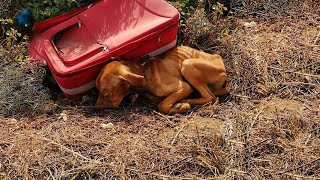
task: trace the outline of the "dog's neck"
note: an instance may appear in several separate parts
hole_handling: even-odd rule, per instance
[[[144,86],[144,73],[145,69],[144,64],[142,64],[134,62],[121,62],[126,68],[124,69],[126,69],[123,74],[124,78],[131,84],[132,88],[139,89],[143,88]]]

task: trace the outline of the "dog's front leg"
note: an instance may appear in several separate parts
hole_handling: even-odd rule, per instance
[[[184,82],[182,82],[182,86],[168,96],[161,102],[159,103],[158,107],[160,111],[167,114],[170,113],[181,113],[185,112],[191,108],[189,103],[181,103],[175,104],[188,97],[192,92],[193,91],[191,87],[188,83]]]

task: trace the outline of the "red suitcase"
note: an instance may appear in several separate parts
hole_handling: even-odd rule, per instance
[[[100,70],[108,61],[114,57],[119,57],[123,60],[134,60],[144,56],[154,56],[175,47],[176,43],[179,20],[179,12],[172,6],[163,0],[102,0],[92,5],[42,22],[34,26],[34,33],[29,48],[29,54],[32,59],[37,60],[47,64],[54,78],[65,95],[69,98],[79,97],[91,91],[95,86],[95,80]]]

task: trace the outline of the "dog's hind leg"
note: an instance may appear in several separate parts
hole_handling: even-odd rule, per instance
[[[188,83],[181,81],[182,83],[181,87],[180,87],[175,91],[168,96],[161,102],[159,103],[158,107],[161,112],[166,113],[181,113],[185,112],[190,109],[191,109],[191,107],[189,103],[181,103],[175,104],[178,102],[179,102],[187,97],[191,94],[193,90],[191,86]]]
[[[225,72],[224,65],[221,65],[219,59],[211,60],[203,59],[199,58],[197,59],[189,59],[184,61],[182,65],[181,73],[190,84],[201,94],[202,98],[192,99],[186,99],[182,101],[191,105],[201,105],[209,102],[216,101],[216,98],[213,92],[212,93],[206,84],[214,84],[218,87],[222,87],[225,82],[227,77]],[[218,96],[224,92],[216,92]]]

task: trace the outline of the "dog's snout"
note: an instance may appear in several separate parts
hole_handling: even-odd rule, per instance
[[[107,103],[104,97],[100,95],[99,96],[96,102],[95,106],[99,108],[105,108],[107,105]]]
[[[102,105],[97,105],[97,103],[95,107],[99,109],[103,109],[106,108],[106,107]]]
[[[96,103],[96,107],[99,108],[114,108],[119,107],[117,106],[121,103],[117,101],[113,101],[109,99],[107,99],[103,96],[99,96],[97,101]]]
[[[106,103],[100,103],[102,102],[97,101],[95,106],[98,108],[102,109],[105,108],[112,108],[113,106],[109,103],[104,102]]]
[[[98,101],[97,101],[95,105],[97,108],[104,108],[105,106],[105,105]]]

